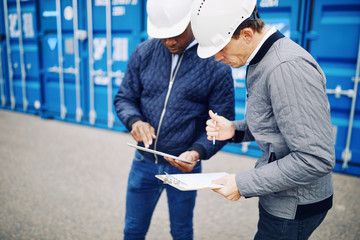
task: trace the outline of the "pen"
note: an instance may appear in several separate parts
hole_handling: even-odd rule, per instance
[[[213,136],[213,145],[215,145],[215,136]],[[216,120],[214,124],[215,124],[215,128],[216,126]],[[214,114],[217,115],[217,113]]]

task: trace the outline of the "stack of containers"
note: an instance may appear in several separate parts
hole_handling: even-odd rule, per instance
[[[43,35],[41,40],[42,45],[44,98],[42,110],[42,116],[93,125],[112,129],[125,130],[124,126],[117,118],[113,106],[113,98],[117,91],[124,76],[128,59],[134,48],[141,42],[140,38],[143,30],[143,22],[142,1],[130,0],[114,0],[110,1],[102,0],[56,0],[52,1],[40,0],[41,21],[40,28]]]

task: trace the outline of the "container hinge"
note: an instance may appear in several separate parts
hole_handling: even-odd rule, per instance
[[[2,106],[5,106],[6,104],[6,99],[4,95],[2,95],[1,98]]]
[[[96,113],[94,109],[92,109],[91,111],[90,109],[89,117],[89,121],[91,125],[94,125],[95,123],[96,117]]]
[[[83,115],[83,112],[81,108],[79,107],[77,107],[76,110],[76,121],[79,122],[80,122]]]
[[[66,114],[67,110],[65,106],[66,105],[61,105],[61,118],[64,119],[65,119]]]
[[[11,108],[14,109],[16,104],[16,100],[14,96],[11,96],[11,100],[10,98],[11,102]]]
[[[108,115],[108,128],[113,128],[113,126],[115,118],[113,114],[114,113],[109,112]]]
[[[348,149],[350,148],[346,148],[342,153],[342,158],[343,162],[342,169],[347,169],[348,167],[348,162],[351,160],[352,156],[352,152]]]
[[[247,153],[248,151],[248,147],[250,143],[251,142],[243,142],[242,145],[241,150],[243,153]]]
[[[26,111],[27,111],[28,107],[28,101],[24,96],[23,101],[23,110]]]

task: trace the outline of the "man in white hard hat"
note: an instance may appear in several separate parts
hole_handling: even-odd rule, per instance
[[[238,200],[242,196],[246,198],[259,197],[259,215],[258,230],[255,236],[257,240],[282,239],[293,240],[309,238],[311,234],[321,223],[332,206],[333,189],[331,173],[335,163],[334,146],[329,104],[326,93],[326,78],[319,65],[308,52],[273,28],[265,30],[264,25],[256,9],[256,0],[196,0],[193,6],[191,23],[194,35],[199,44],[198,55],[203,58],[215,55],[215,59],[236,68],[247,64],[246,82],[248,95],[247,100],[246,119],[238,121],[229,121],[225,117],[209,112],[211,119],[207,121],[207,129],[208,139],[228,140],[237,142],[256,141],[262,152],[254,169],[229,175],[215,182],[225,186],[215,191],[231,200]]]
[[[118,116],[131,133],[132,137],[137,141],[138,145],[190,160],[191,164],[159,156],[143,151],[136,151],[129,176],[126,203],[126,211],[124,235],[124,239],[144,239],[148,229],[154,209],[163,190],[166,189],[168,202],[171,232],[173,239],[193,239],[193,210],[195,205],[196,191],[179,191],[154,177],[158,174],[179,174],[183,172],[201,173],[201,160],[208,159],[221,149],[225,142],[208,142],[205,129],[210,109],[230,119],[234,119],[234,94],[233,81],[230,67],[213,59],[202,59],[197,56],[197,44],[192,33],[190,24],[191,0],[147,0],[148,22],[148,35],[153,38],[137,46],[130,58],[124,79],[114,100],[115,108]]]

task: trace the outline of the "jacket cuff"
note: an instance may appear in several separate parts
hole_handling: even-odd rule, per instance
[[[127,128],[130,132],[132,129],[132,124],[137,121],[139,120],[143,120],[138,116],[132,116],[134,117],[130,117],[127,122],[126,125]]]
[[[238,143],[242,142],[243,139],[245,134],[245,131],[243,131],[235,130],[235,132],[234,137],[228,140],[227,141],[231,143]]]
[[[250,170],[245,172],[239,173],[235,175],[235,179],[237,187],[242,197],[248,198],[255,197],[254,193],[253,193],[251,188],[248,186],[252,184],[249,183],[249,180],[251,183],[252,176],[252,172],[255,170],[253,169]]]
[[[198,144],[195,144],[191,146],[188,150],[189,151],[194,150],[198,152],[199,154],[199,160],[206,159],[206,150],[202,145]]]

